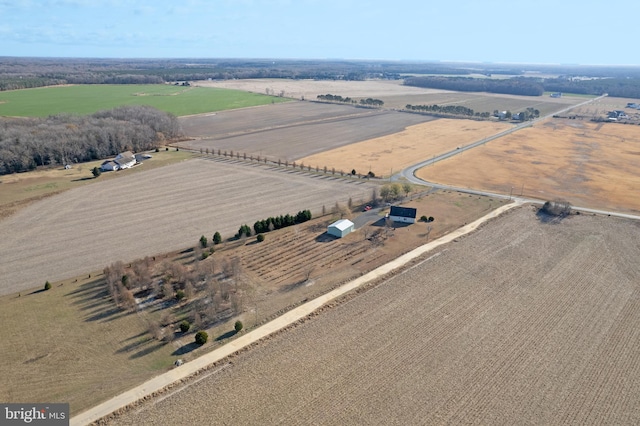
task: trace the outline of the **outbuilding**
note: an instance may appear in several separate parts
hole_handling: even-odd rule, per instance
[[[329,225],[327,231],[328,234],[336,237],[341,238],[354,231],[354,223],[347,219],[341,219]]]
[[[389,218],[395,222],[414,223],[416,222],[417,209],[413,208],[403,207],[396,206],[392,206],[389,214]]]

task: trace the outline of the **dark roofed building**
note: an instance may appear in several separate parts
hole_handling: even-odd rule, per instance
[[[415,223],[416,221],[417,210],[414,208],[401,207],[395,206],[391,206],[389,217],[392,220],[396,222]]]

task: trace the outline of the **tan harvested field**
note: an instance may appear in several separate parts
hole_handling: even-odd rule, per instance
[[[289,102],[287,103],[184,118],[180,120],[187,135],[197,139],[181,143],[181,146],[195,149],[231,151],[255,155],[266,156],[272,160],[292,161],[322,151],[402,131],[409,126],[434,120],[434,117],[383,110],[360,108],[350,106],[309,102]]]
[[[540,111],[542,115],[548,114],[574,104],[584,101],[581,97],[564,96],[560,98],[551,98],[547,96],[536,97],[485,93],[469,93],[432,89],[421,88],[403,85],[401,80],[334,81],[314,80],[259,79],[247,80],[201,81],[196,84],[211,87],[216,87],[234,89],[265,94],[267,89],[277,94],[284,91],[284,96],[297,99],[316,100],[318,95],[332,94],[357,99],[370,97],[380,99],[385,102],[384,107],[398,109],[403,108],[408,104],[418,105],[423,104],[434,105],[461,105],[473,109],[478,112],[492,112],[496,110],[510,110],[514,113],[531,107]]]
[[[640,392],[640,305],[640,271],[635,264],[640,252],[637,222],[605,217],[575,216],[554,225],[537,220],[533,207],[523,207],[483,226],[480,230],[429,255],[425,261],[357,296],[232,358],[229,364],[185,388],[148,402],[114,420],[111,424],[198,424],[215,420],[215,424],[501,424],[605,424],[628,425],[640,423],[637,396]]]
[[[636,196],[640,183],[640,177],[637,172],[640,159],[640,126],[635,126],[610,123],[597,123],[581,120],[550,119],[536,125],[516,132],[464,153],[418,171],[417,176],[428,181],[509,194],[513,186],[513,194],[540,199],[563,198],[578,206],[636,213],[640,211],[640,197]]]
[[[362,173],[367,173],[370,169],[376,176],[387,177],[392,173],[396,173],[404,168],[435,156],[509,129],[513,125],[502,122],[480,121],[457,119],[440,119],[433,121],[411,126],[400,132],[337,148],[299,159],[305,164],[333,167],[337,170],[355,170]]]
[[[377,80],[355,81],[321,80],[262,79],[243,79],[241,80],[207,81],[199,81],[194,84],[202,86],[225,88],[265,94],[268,88],[273,94],[279,94],[284,91],[284,96],[296,99],[315,100],[318,95],[331,94],[354,98],[375,98],[382,99],[388,96],[429,94],[447,92],[443,90],[429,89],[408,86],[404,86],[400,80]]]
[[[101,268],[117,260],[131,260],[196,244],[201,234],[210,237],[217,230],[226,238],[234,235],[240,225],[270,216],[296,212],[307,208],[317,215],[323,205],[332,206],[338,201],[344,204],[350,196],[355,200],[370,196],[372,186],[364,181],[343,179],[326,176],[312,178],[300,171],[282,170],[261,165],[218,160],[195,159],[74,189],[32,204],[0,222],[0,295],[41,286],[46,280],[55,281]]]

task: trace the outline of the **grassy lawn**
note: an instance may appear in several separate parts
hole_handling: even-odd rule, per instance
[[[188,87],[165,85],[74,85],[0,92],[0,116],[32,116],[43,117],[60,113],[87,114],[124,105],[149,105],[161,110],[180,116],[269,104],[275,102],[284,102],[288,99],[226,89],[199,87]]]
[[[149,320],[153,313],[137,314],[116,309],[107,294],[102,277],[88,274],[76,281],[70,280],[53,284],[52,290],[29,292],[0,297],[0,319],[4,325],[0,334],[3,343],[0,347],[0,355],[4,361],[0,367],[3,383],[0,389],[0,401],[35,401],[70,402],[71,413],[76,413],[131,387],[156,374],[168,370],[176,358],[174,345],[153,340],[147,332]]]
[[[176,151],[172,148],[168,151],[152,152],[152,159],[147,160],[142,164],[133,168],[118,172],[103,173],[99,178],[94,179],[91,171],[95,166],[99,166],[103,160],[73,165],[71,169],[66,170],[62,167],[42,169],[29,172],[0,176],[0,219],[9,215],[18,209],[32,202],[54,194],[86,184],[127,175],[178,162],[193,157],[193,154],[183,151]]]

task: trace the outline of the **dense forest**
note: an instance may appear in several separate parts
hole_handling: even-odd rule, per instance
[[[640,67],[618,66],[604,66],[456,63],[417,61],[315,60],[203,58],[189,59],[111,59],[89,58],[28,58],[0,57],[0,91],[64,84],[153,84],[180,81],[273,78],[330,80],[404,79],[406,85],[462,91],[483,91],[496,93],[538,96],[545,91],[590,94],[598,95],[606,92],[611,96],[640,98]],[[505,79],[471,78],[471,74],[489,77],[493,75],[513,76]],[[551,78],[534,78],[530,76],[539,74],[555,76]]]
[[[404,80],[405,85],[428,88],[473,92],[483,92],[532,96],[541,96],[545,91],[595,95],[601,95],[605,93],[615,97],[640,98],[640,78],[570,78],[566,77],[558,78],[530,78],[518,77],[506,79],[491,79],[460,77],[430,77],[409,77]]]
[[[544,87],[538,79],[520,77],[505,79],[495,79],[459,77],[430,77],[413,77],[405,78],[404,83],[406,85],[419,87],[469,92],[483,92],[518,95],[533,96],[541,96],[544,92]]]
[[[64,114],[41,118],[0,118],[0,174],[5,174],[32,170],[39,166],[74,163],[106,158],[127,150],[136,152],[152,149],[160,145],[163,141],[177,138],[183,135],[177,117],[148,106],[125,106],[100,112],[91,115],[83,116]]]

